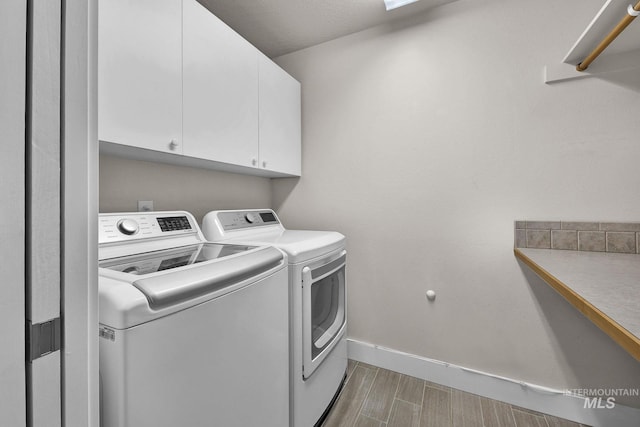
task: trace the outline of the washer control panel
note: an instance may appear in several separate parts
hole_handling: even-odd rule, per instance
[[[225,231],[256,227],[276,225],[280,224],[279,220],[272,210],[255,210],[253,211],[225,211],[217,212],[217,217],[222,227]]]
[[[157,217],[156,220],[159,225],[162,232],[181,231],[192,230],[191,224],[186,216],[173,216],[171,217]]]
[[[194,218],[189,214],[185,212],[145,212],[139,213],[100,214],[98,223],[99,229],[99,243],[117,242],[131,240],[137,240],[160,237],[179,236],[190,234],[197,233],[197,227]]]

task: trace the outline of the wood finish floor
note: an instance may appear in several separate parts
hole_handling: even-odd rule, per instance
[[[322,427],[563,427],[587,427],[576,423],[447,387],[363,363],[349,360],[347,381],[338,399]]]

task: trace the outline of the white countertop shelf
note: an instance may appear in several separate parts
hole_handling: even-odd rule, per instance
[[[543,249],[516,248],[514,251],[517,258],[521,260],[588,318],[633,356],[640,361],[640,255]]]

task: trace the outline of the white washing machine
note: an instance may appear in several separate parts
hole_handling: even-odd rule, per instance
[[[250,245],[268,245],[276,247],[287,253],[289,262],[291,357],[291,427],[311,427],[321,424],[343,385],[347,366],[347,352],[345,336],[347,323],[346,310],[346,261],[345,238],[341,233],[325,231],[286,230],[271,209],[235,211],[212,211],[204,217],[202,225],[203,234],[211,241]]]
[[[100,214],[99,219],[99,283],[101,427],[210,427],[289,426],[289,339],[287,258],[283,252],[272,247],[207,243],[192,215],[186,212],[154,212],[142,213]]]

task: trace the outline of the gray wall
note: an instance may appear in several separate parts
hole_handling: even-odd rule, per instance
[[[154,200],[154,210],[186,210],[195,215],[199,222],[208,211],[219,209],[264,208],[271,207],[270,179],[208,170],[133,160],[100,154],[100,212],[116,212],[137,211],[137,200]]]
[[[602,0],[540,1],[533,7],[521,0],[462,0],[395,24],[378,27],[278,58],[277,62],[303,84],[303,178],[272,181],[273,205],[290,228],[335,229],[347,234],[349,254],[349,336],[354,339],[542,385],[559,388],[594,387],[638,387],[640,364],[513,258],[513,220],[530,219],[640,221],[639,123],[640,97],[637,92],[602,80],[592,79],[549,86],[543,83],[543,65],[560,61],[601,6]],[[427,289],[435,289],[437,300],[430,304],[424,296]],[[638,400],[625,402],[640,407]]]

